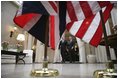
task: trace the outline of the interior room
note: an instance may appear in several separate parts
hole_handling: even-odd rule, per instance
[[[104,1],[99,6],[99,10],[96,5],[102,1],[55,1],[31,1],[1,1],[1,78],[38,78],[42,77],[47,78],[51,77],[54,78],[117,78],[117,1],[111,1],[109,4],[109,1]],[[88,7],[86,7],[87,2],[90,4],[89,8],[94,9],[88,12]],[[84,16],[84,12],[79,14],[83,8],[87,16]],[[77,7],[78,3],[81,4]],[[74,14],[78,16],[76,18]],[[90,13],[93,11],[93,14]],[[83,3],[85,5],[81,5]],[[73,12],[71,11],[76,10]]]

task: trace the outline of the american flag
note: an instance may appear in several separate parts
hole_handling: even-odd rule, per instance
[[[71,1],[73,2],[67,1],[61,1],[57,2],[53,1],[24,1],[21,7],[14,18],[14,22],[19,26],[27,31],[32,35],[42,42],[44,43],[45,41],[45,33],[46,27],[47,17],[49,17],[49,44],[52,49],[55,49],[63,33],[66,28],[70,31],[69,32],[75,36],[80,38],[86,42],[91,44],[95,46],[97,46],[99,43],[102,35],[102,31],[100,19],[98,12],[99,11],[104,7],[107,6],[104,11],[103,13],[105,18],[104,21],[106,22],[110,13],[112,6],[109,2],[110,1],[100,1],[102,2],[93,1],[87,2],[89,1]],[[97,21],[96,19],[97,17]]]
[[[101,39],[103,30],[102,29],[101,19],[99,13],[100,9],[101,11],[104,6],[103,14],[104,16],[104,22],[106,22],[109,17],[110,11],[111,11],[113,6],[109,1],[105,1],[105,2],[103,1],[99,2],[101,1],[96,2],[98,1],[83,1],[75,2],[77,1],[73,1],[71,2],[67,2],[67,25],[66,27],[71,34],[77,37],[90,44],[97,47]]]

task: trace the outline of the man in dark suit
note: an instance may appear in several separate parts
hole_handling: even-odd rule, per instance
[[[67,43],[67,47],[69,56],[70,63],[74,62],[73,58],[74,56],[74,42],[71,36],[70,35],[69,40]]]
[[[75,43],[74,48],[74,61],[79,61],[79,49],[77,43]]]
[[[65,63],[66,59],[67,50],[66,52],[67,45],[67,41],[62,38],[61,42],[60,40],[59,49],[61,50],[62,62],[63,63]]]

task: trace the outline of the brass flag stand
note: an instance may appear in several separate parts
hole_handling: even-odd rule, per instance
[[[102,78],[112,78],[116,77],[116,71],[114,67],[114,64],[111,59],[110,52],[108,44],[109,43],[108,40],[106,31],[105,26],[104,20],[103,17],[102,10],[100,10],[99,14],[100,12],[100,14],[102,25],[104,36],[105,45],[106,49],[108,62],[107,61],[106,67],[108,67],[104,70],[96,70],[93,75],[95,76],[93,77]]]
[[[31,71],[31,76],[36,77],[55,77],[59,75],[59,74],[58,70],[54,69],[49,69],[48,66],[47,53],[48,41],[48,37],[49,33],[48,35],[49,31],[49,17],[46,18],[48,19],[47,22],[45,36],[45,43],[44,54],[43,67],[42,69],[35,69]]]

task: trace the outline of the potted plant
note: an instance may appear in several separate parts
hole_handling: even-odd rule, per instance
[[[17,51],[18,52],[24,51],[23,50],[23,46],[22,45],[18,43],[17,45],[16,43]]]
[[[9,42],[6,41],[2,42],[3,51],[4,50],[8,50],[8,48]]]

